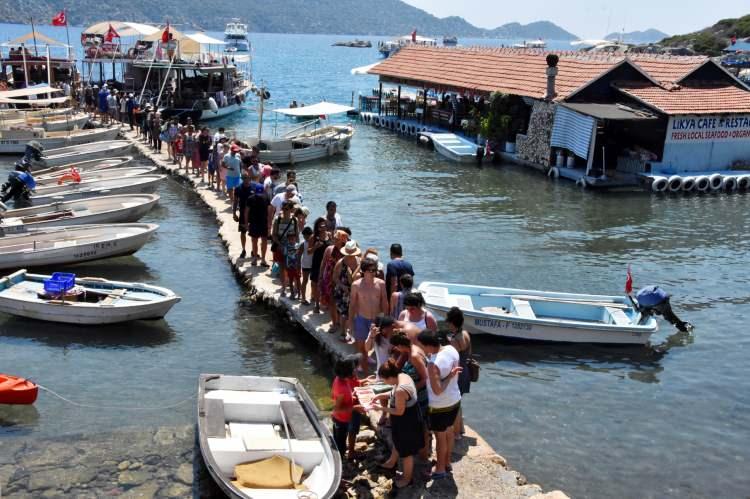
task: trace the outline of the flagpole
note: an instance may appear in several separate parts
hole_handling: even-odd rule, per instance
[[[35,33],[35,29],[33,19],[33,17],[30,17],[30,21],[32,29],[33,41],[34,39],[35,56],[38,56],[37,43]]]
[[[68,59],[71,60],[71,48],[69,36],[68,20],[66,11],[63,8],[63,12],[65,20],[66,36],[66,40],[68,47]]]

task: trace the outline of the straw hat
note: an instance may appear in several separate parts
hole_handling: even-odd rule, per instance
[[[358,256],[362,253],[355,240],[351,240],[346,243],[344,247],[341,251],[344,256]]]

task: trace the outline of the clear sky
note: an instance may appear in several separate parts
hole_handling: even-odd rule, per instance
[[[609,0],[522,0],[518,1],[478,0],[403,0],[440,18],[454,15],[461,16],[474,25],[485,28],[493,28],[509,22],[527,23],[540,20],[548,20],[583,38],[600,38],[611,32],[640,30],[655,28],[670,34],[679,34],[697,30],[710,25],[723,18],[734,17],[750,14],[750,2],[743,0],[712,2],[705,0],[631,0],[620,2]]]

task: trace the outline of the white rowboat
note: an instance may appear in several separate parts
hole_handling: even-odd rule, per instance
[[[0,123],[5,127],[16,127],[21,126],[38,127],[43,129],[48,132],[65,131],[70,131],[83,128],[90,121],[90,116],[86,113],[73,113],[75,114],[44,116],[40,117],[28,116],[5,120],[0,114]]]
[[[464,138],[452,133],[442,133],[424,132],[421,134],[430,137],[432,141],[436,152],[450,160],[462,163],[472,163],[476,161],[476,154],[478,145]]]
[[[65,185],[66,189],[62,190],[56,188],[57,186],[39,188],[30,200],[32,206],[37,206],[41,204],[47,204],[57,201],[66,201],[100,196],[126,194],[151,194],[157,189],[159,182],[165,179],[167,175],[140,175],[132,177],[123,177]]]
[[[66,190],[73,184],[87,182],[94,182],[124,177],[130,177],[155,173],[158,167],[153,166],[141,166],[139,167],[113,168],[79,173],[82,182],[76,182],[71,178],[64,177],[65,174],[54,174],[47,176],[35,177],[36,187],[36,191],[38,192],[45,188],[45,192],[55,192],[52,190],[46,190],[46,188],[56,187],[60,190]]]
[[[157,224],[139,224],[83,225],[35,229],[24,233],[0,236],[0,269],[14,269],[53,265],[71,264],[134,253],[144,245],[158,228]]]
[[[76,168],[81,175],[86,172],[95,171],[125,166],[133,160],[133,156],[125,156],[121,157],[115,157],[104,159],[95,159],[47,168],[39,169],[33,169],[32,173],[36,179],[46,176],[61,176],[69,173],[71,168]]]
[[[7,234],[45,227],[52,227],[74,225],[136,222],[150,211],[158,202],[159,196],[155,194],[136,194],[134,195],[119,195],[95,197],[18,209],[9,210],[1,214],[0,225],[0,233]]]
[[[110,158],[115,156],[119,156],[127,152],[131,147],[131,143],[124,140],[101,140],[93,143],[63,147],[52,149],[45,147],[43,162],[34,164],[35,166],[52,167],[63,165],[69,165],[82,161],[100,158]],[[23,148],[20,152],[24,152]]]
[[[44,281],[51,277],[47,275],[30,274],[24,268],[0,279],[0,312],[17,316],[46,321],[73,324],[107,324],[146,319],[161,319],[181,298],[169,289],[140,283],[121,282],[89,277],[76,278],[74,292],[66,294],[65,300],[58,296],[51,296],[45,293]]]
[[[234,498],[271,499],[294,499],[305,498],[328,499],[336,495],[341,477],[341,460],[329,431],[319,420],[315,406],[299,381],[293,378],[286,378],[200,374],[198,390],[198,425],[200,449],[210,474],[227,495]],[[266,477],[259,473],[252,477],[253,487],[244,486],[247,482],[236,474],[237,465],[264,461],[266,465],[276,466],[277,474],[288,476],[290,484],[295,483],[302,488],[259,488]]]
[[[643,318],[626,297],[549,292],[431,282],[424,282],[419,287],[428,308],[441,318],[452,307],[459,307],[465,316],[465,326],[471,333],[486,334],[518,339],[557,342],[618,344],[646,344],[651,336],[658,329],[654,317]]]
[[[45,149],[60,148],[84,144],[93,142],[106,141],[116,138],[119,132],[119,127],[111,128],[98,128],[86,130],[47,132],[41,128],[32,128],[6,129],[0,130],[0,154],[21,154],[25,152],[26,144],[31,141],[35,141],[42,145]]]

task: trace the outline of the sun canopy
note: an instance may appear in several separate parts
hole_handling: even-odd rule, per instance
[[[108,32],[110,24],[114,29],[121,37],[142,36],[148,36],[160,31],[160,27],[140,23],[116,21],[105,21],[94,24],[85,29],[83,33],[90,34],[97,34],[104,35]]]
[[[69,45],[51,38],[41,33],[37,32],[35,33],[31,32],[12,40],[4,43],[1,46],[8,47],[12,47],[20,45],[29,45],[29,42],[51,47],[69,47]]]
[[[417,43],[423,43],[436,42],[436,39],[417,35],[415,39]],[[412,41],[412,36],[410,35],[407,35],[400,37],[401,40]]]
[[[184,35],[187,38],[196,42],[200,44],[209,45],[223,45],[227,44],[224,41],[214,38],[208,36],[202,33],[197,32],[195,33],[188,33]]]
[[[274,112],[290,116],[304,117],[309,116],[318,116],[345,113],[354,109],[353,107],[327,102],[321,102],[319,103],[303,107],[276,109],[274,109]]]
[[[70,98],[66,96],[62,97],[58,97],[46,99],[29,99],[31,100],[23,99],[5,98],[0,96],[0,104],[16,104],[36,106],[45,106],[53,104],[57,104],[66,102]]]
[[[364,66],[356,67],[350,70],[350,74],[355,75],[364,75],[368,74],[368,71],[380,63],[378,62]]]
[[[13,90],[4,91],[0,91],[0,98],[4,99],[44,94],[61,92],[61,89],[51,87],[45,84],[26,88]]]

